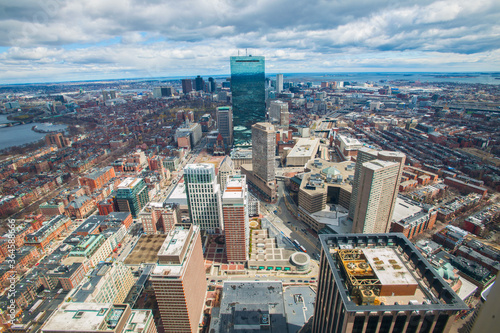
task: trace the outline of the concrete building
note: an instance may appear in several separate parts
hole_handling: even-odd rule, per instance
[[[362,148],[363,147],[363,143],[356,139],[352,138],[342,135],[338,134],[336,137],[337,144],[339,152],[341,153],[344,159],[349,160],[350,160],[352,156],[357,156],[358,150]]]
[[[158,263],[151,273],[150,279],[152,282],[165,332],[197,332],[203,313],[204,300],[207,286],[205,276],[205,271],[200,231],[198,226],[190,224],[177,224],[168,234],[158,253]]]
[[[276,148],[276,134],[274,126],[269,123],[257,123],[252,126],[252,165],[256,176],[269,183],[275,181],[275,157],[274,159]]]
[[[398,174],[400,167],[399,163],[376,160],[363,163],[360,174],[358,189],[358,197],[356,203],[352,229],[354,233],[386,233],[390,230],[395,201],[395,190],[397,196],[398,186]]]
[[[281,112],[280,119],[280,125],[286,127],[287,129],[290,123],[290,114],[287,110],[286,112]]]
[[[201,229],[211,233],[217,232],[223,228],[222,213],[221,190],[216,178],[214,165],[209,163],[202,163],[198,164],[188,164],[184,169],[184,177],[188,204],[191,223],[200,227]]]
[[[87,277],[87,281],[73,290],[70,296],[71,302],[102,303],[123,303],[134,283],[134,278],[129,267],[125,266],[122,261],[117,261],[113,263],[105,262],[99,263]]]
[[[222,136],[226,145],[232,146],[233,140],[233,115],[232,108],[228,106],[218,107],[216,110],[217,128],[219,132]]]
[[[287,166],[304,166],[310,160],[314,158],[319,148],[320,140],[315,138],[315,139],[302,138],[298,140],[298,141],[290,152],[287,156],[286,161]]]
[[[310,213],[314,213],[322,210],[325,208],[327,200],[327,188],[324,181],[319,174],[305,174],[302,180],[301,185],[299,190],[298,199],[299,206],[305,210]]]
[[[232,150],[230,155],[234,165],[234,169],[236,170],[240,170],[241,166],[245,164],[253,165],[252,164],[252,158],[253,154],[251,149],[248,149],[236,148]]]
[[[320,269],[312,332],[316,333],[331,332],[376,333],[389,332],[448,332],[457,312],[470,309],[437,273],[429,263],[407,238],[400,234],[342,234],[340,235],[320,235],[321,251]]]
[[[193,147],[198,144],[202,137],[202,128],[200,124],[196,123],[189,123],[183,125],[177,129],[175,134],[175,138],[176,142],[179,136],[183,136],[187,133],[189,134],[191,142],[191,147]]]
[[[303,179],[299,182],[298,205],[299,218],[312,229],[317,232],[327,227],[328,232],[339,233],[351,232],[352,225],[347,220],[347,210],[349,206],[352,188],[350,184],[354,172],[353,163],[347,161],[339,163],[335,163],[320,159],[309,160],[304,169],[310,173],[303,175]]]
[[[119,185],[116,191],[115,198],[118,208],[119,212],[131,212],[132,216],[136,218],[141,210],[147,203],[149,199],[148,189],[143,179],[139,178],[128,177]]]
[[[222,192],[224,192],[226,185],[228,175],[229,176],[230,176],[234,174],[234,168],[233,163],[230,157],[229,156],[225,156],[221,163],[220,163],[217,175],[217,180],[220,185],[221,191]]]
[[[283,90],[283,74],[277,74],[276,77],[276,91],[278,94],[282,92]]]
[[[245,176],[228,176],[227,184],[222,199],[222,206],[224,221],[224,229],[227,259],[230,264],[237,264],[244,263],[248,260],[249,234],[248,194],[246,180]]]
[[[156,328],[151,310],[132,310],[128,304],[96,303],[63,303],[44,324],[41,329],[41,333],[96,333],[100,332],[113,333],[157,333]]]
[[[349,208],[349,218],[354,219],[354,215],[355,209],[358,193],[359,182],[363,163],[373,160],[377,159],[378,151],[374,149],[365,148],[361,148],[358,152],[355,166],[355,170],[352,188],[352,193]]]
[[[269,110],[269,121],[272,122],[277,122],[281,124],[279,125],[284,125],[280,123],[282,113],[287,112],[288,114],[288,103],[280,101],[281,100],[277,100],[271,102]]]
[[[399,186],[404,167],[406,156],[405,154],[399,152],[387,151],[379,151],[367,148],[361,148],[358,152],[355,166],[355,170],[352,189],[352,193],[349,208],[349,217],[354,220],[355,210],[359,194],[358,191],[360,184],[361,171],[365,162],[371,161],[377,159],[383,161],[395,162],[399,164],[398,172],[396,176],[396,181],[394,184],[395,188],[392,192],[391,203],[392,201],[391,210],[388,217],[392,218],[395,203],[399,190]]]

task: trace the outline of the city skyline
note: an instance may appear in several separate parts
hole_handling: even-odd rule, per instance
[[[305,9],[301,3],[292,4],[279,1],[257,4],[194,1],[174,5],[168,2],[108,1],[104,3],[97,1],[84,2],[53,0],[45,2],[26,0],[5,5],[0,18],[0,61],[4,68],[0,80],[2,84],[175,76],[218,75],[229,73],[229,56],[249,54],[267,57],[267,73],[336,72],[475,72],[494,71],[500,67],[499,37],[497,33],[500,12],[498,3],[488,0],[474,2],[458,1],[408,1],[403,4],[395,4],[390,1],[311,3]]]

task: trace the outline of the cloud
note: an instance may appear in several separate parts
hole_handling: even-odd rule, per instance
[[[4,71],[0,75],[0,83],[23,79],[25,70],[31,70],[34,80],[59,67],[61,80],[69,73],[95,75],[129,73],[151,73],[184,75],[202,73],[229,73],[228,57],[246,48],[252,53],[266,56],[268,67],[278,71],[308,69],[332,71],[348,68],[375,68],[397,66],[416,66],[420,58],[419,68],[450,70],[498,70],[498,50],[500,46],[500,2],[492,0],[409,0],[402,2],[395,0],[310,1],[306,3],[286,0],[265,1],[221,0],[189,0],[181,1],[149,0],[18,0],[8,2],[0,7],[0,45],[5,51],[0,56]]]

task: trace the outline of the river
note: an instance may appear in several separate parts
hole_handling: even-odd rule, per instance
[[[44,130],[57,131],[65,130],[68,127],[65,125],[49,125],[46,123],[29,123],[29,124],[7,127],[0,128],[0,150],[14,146],[18,146],[39,141],[45,137],[46,133],[39,133],[32,131],[32,127],[36,125],[40,129]],[[0,123],[6,123],[11,122],[7,119],[7,115],[0,115]]]

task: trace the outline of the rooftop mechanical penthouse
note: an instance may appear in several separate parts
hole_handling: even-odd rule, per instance
[[[318,288],[312,332],[412,332],[416,333],[447,332],[457,311],[469,309],[403,234],[392,233],[390,234],[362,234],[320,235],[322,250]]]

